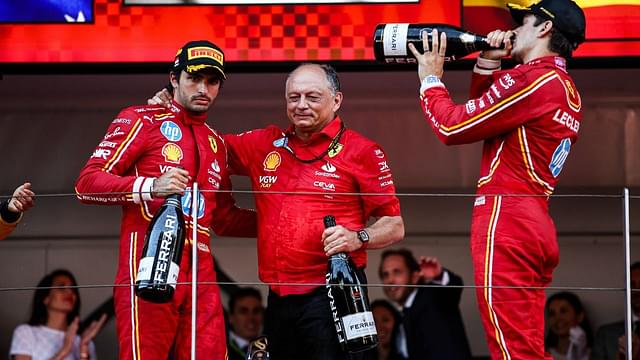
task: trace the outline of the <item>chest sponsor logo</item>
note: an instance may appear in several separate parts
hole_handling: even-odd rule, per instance
[[[335,184],[321,181],[314,181],[313,185],[316,187],[326,191],[336,191],[336,189]]]
[[[180,141],[182,137],[182,131],[179,126],[175,123],[171,121],[165,121],[161,124],[160,129],[161,133],[167,140],[175,142]]]
[[[219,179],[221,179],[220,171],[220,167],[218,163],[217,159],[212,162],[210,168],[206,170],[208,174],[215,177]]]
[[[218,180],[212,178],[208,178],[208,182],[212,185],[212,187],[216,189],[220,189],[220,184]]]
[[[121,129],[120,127],[116,127],[113,132],[109,133],[108,133],[104,136],[104,140],[107,140],[114,137],[123,135],[125,134]]]
[[[382,172],[386,172],[390,171],[390,169],[387,163],[387,161],[380,161],[382,162],[378,162],[379,167],[379,171]]]
[[[345,145],[338,143],[337,144],[330,149],[329,148],[328,155],[331,159],[332,158],[336,156],[341,152]]]
[[[553,153],[550,164],[549,163],[549,168],[553,176],[557,177],[560,173],[570,152],[571,146],[571,142],[569,138],[564,138],[560,143]]]
[[[288,139],[287,137],[283,137],[273,141],[273,143],[272,143],[274,147],[282,148],[287,146],[288,144]]]
[[[171,169],[175,167],[174,166],[168,165],[159,165],[160,173],[164,174],[165,173]]]
[[[209,143],[211,148],[214,153],[217,153],[218,149],[217,141],[216,141],[215,137],[209,135],[208,137]]]
[[[281,158],[280,154],[276,151],[271,151],[273,152],[268,153],[263,162],[264,170],[267,171],[274,171],[280,166],[281,162]]]
[[[380,149],[375,149],[374,152],[374,154],[377,158],[382,159],[386,156],[385,155],[384,152]]]
[[[96,149],[92,155],[91,158],[99,158],[105,160],[107,160],[107,157],[111,154],[111,150],[105,149]]]
[[[384,181],[380,183],[381,188],[382,187],[386,187],[394,184],[393,180],[389,179],[391,180]]]
[[[327,161],[322,167],[321,166],[322,171],[315,171],[315,175],[317,176],[326,177],[332,177],[330,178],[340,179],[340,175],[336,174],[337,169],[334,165]]]
[[[266,175],[264,176],[259,176],[259,181],[261,189],[262,188],[269,188],[274,184],[276,183],[278,176]]]
[[[190,186],[185,191],[184,195],[182,197],[182,205],[183,213],[188,216],[191,216],[192,202],[193,195]],[[206,206],[205,201],[204,195],[201,193],[199,193],[198,202],[198,210],[197,214],[198,220],[204,216]]]
[[[211,169],[215,172],[220,172],[220,167],[218,162],[216,158],[211,164]]]
[[[131,120],[126,118],[117,118],[112,121],[112,124],[131,124]]]
[[[329,162],[328,161],[320,168],[323,170],[330,173],[334,173],[336,171],[336,167]]]
[[[172,143],[166,143],[162,149],[162,154],[166,162],[174,163],[175,164],[179,164],[183,158],[183,152],[179,145]]]
[[[108,141],[102,141],[98,146],[98,147],[105,148],[115,148],[117,145],[117,143]]]

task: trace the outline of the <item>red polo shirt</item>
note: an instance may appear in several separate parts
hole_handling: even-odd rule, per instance
[[[328,259],[324,252],[321,235],[324,229],[323,216],[334,215],[338,224],[352,230],[364,228],[369,217],[400,216],[400,207],[387,158],[380,146],[355,131],[347,129],[339,136],[342,122],[337,116],[320,132],[313,135],[306,143],[296,136],[292,127],[285,131],[273,126],[236,135],[226,135],[225,139],[230,157],[230,166],[233,172],[250,177],[253,189],[261,193],[255,195],[258,218],[258,258],[260,279],[279,295],[303,294],[311,291],[318,286],[289,286],[281,284],[321,284],[325,282],[325,275]],[[357,266],[366,266],[366,253],[362,248],[350,254]],[[311,163],[305,163],[295,158],[291,151],[300,159],[312,159],[324,153],[338,136],[337,146],[319,160]],[[346,193],[374,193],[379,195],[355,195]]]

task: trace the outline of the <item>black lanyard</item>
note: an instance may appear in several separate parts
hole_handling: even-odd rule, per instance
[[[343,121],[341,122],[341,126],[339,131],[333,138],[327,149],[321,154],[311,159],[302,159],[298,157],[293,149],[289,146],[288,142],[288,138],[286,137],[282,139],[282,144],[277,147],[281,147],[291,153],[294,158],[299,161],[306,164],[312,163],[322,159],[326,155],[330,152],[335,150],[340,145],[339,143],[340,139],[346,128]]]

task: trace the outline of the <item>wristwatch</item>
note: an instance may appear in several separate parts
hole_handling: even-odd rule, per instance
[[[362,230],[357,231],[357,237],[363,244],[364,245],[368,244],[369,240],[370,240],[368,232],[364,229],[360,229]]]

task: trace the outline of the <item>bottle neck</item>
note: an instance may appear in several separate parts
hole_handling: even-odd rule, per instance
[[[167,204],[179,207],[181,206],[181,195],[179,194],[169,194],[165,199],[165,204]]]

